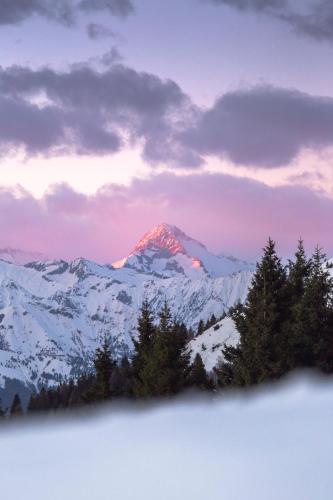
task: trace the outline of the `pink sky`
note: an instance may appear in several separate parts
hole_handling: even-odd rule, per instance
[[[159,174],[148,180],[136,180],[128,187],[109,185],[89,196],[75,191],[67,185],[56,185],[41,199],[37,199],[27,192],[21,192],[19,197],[9,190],[4,188],[0,193],[0,244],[67,258],[82,256],[104,262],[111,262],[128,254],[142,234],[160,222],[166,222],[177,225],[189,235],[199,240],[215,252],[231,253],[240,257],[253,259],[260,255],[261,249],[269,235],[277,241],[281,256],[289,256],[294,250],[298,237],[302,236],[308,249],[312,250],[317,243],[324,247],[329,255],[333,255],[332,231],[333,227],[333,201],[304,187],[294,186],[270,188],[259,182],[218,174],[204,174],[189,176],[178,176],[171,174]]]
[[[65,1],[70,16],[65,23],[55,2],[31,2],[27,5],[13,0],[0,11],[0,45],[2,52],[0,71],[0,244],[67,258],[79,256],[111,262],[128,254],[142,234],[162,221],[174,224],[215,251],[251,259],[257,258],[269,235],[277,240],[281,255],[289,257],[301,235],[310,251],[319,242],[332,257],[333,169],[333,72],[326,69],[333,56],[332,2],[325,0],[270,2],[269,10],[259,1],[193,0],[126,0],[127,8],[122,10],[118,1],[90,2],[91,9],[78,8],[82,3]],[[95,22],[95,37],[86,29]],[[325,10],[326,16],[317,16],[318,8]]]

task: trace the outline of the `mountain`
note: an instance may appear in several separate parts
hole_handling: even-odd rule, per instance
[[[18,249],[14,249],[10,247],[7,247],[0,249],[0,260],[4,260],[4,261],[20,265],[24,265],[31,262],[38,261],[42,261],[48,258],[41,253],[23,251]]]
[[[69,262],[62,260],[39,261],[21,265],[0,260],[0,397],[5,400],[15,391],[39,389],[43,385],[54,385],[69,377],[74,377],[91,366],[92,356],[106,334],[110,336],[114,356],[119,358],[125,354],[130,354],[133,348],[132,337],[136,335],[137,316],[144,297],[148,298],[156,318],[166,298],[177,319],[196,329],[200,319],[207,320],[213,314],[218,317],[237,302],[245,300],[252,273],[252,266],[241,261],[214,256],[201,244],[190,238],[173,226],[162,224],[145,235],[139,242],[129,256],[112,265],[104,265],[82,258]]]
[[[168,224],[162,223],[144,235],[127,257],[113,264],[115,268],[129,268],[134,269],[140,272],[150,272],[162,277],[169,277],[182,275],[193,278],[206,277],[216,278],[229,275],[235,272],[253,270],[253,264],[231,257],[221,255],[219,256],[210,253],[203,244],[191,238],[178,228]]]
[[[222,348],[225,346],[231,346],[236,347],[240,339],[239,333],[236,328],[234,321],[229,316],[209,328],[189,342],[187,347],[187,351],[190,355],[190,358],[193,363],[196,354],[200,354],[207,371],[210,372],[218,365],[219,361],[223,360]]]

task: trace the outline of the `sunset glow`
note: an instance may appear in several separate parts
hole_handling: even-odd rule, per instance
[[[332,252],[333,160],[333,73],[326,70],[333,48],[328,35],[310,35],[304,26],[295,28],[291,17],[281,21],[265,8],[262,18],[255,10],[245,12],[222,0],[169,2],[146,0],[139,5],[110,17],[97,8],[91,19],[81,12],[74,14],[67,26],[54,9],[49,16],[28,15],[12,22],[4,19],[0,34],[2,62],[0,73],[1,117],[12,116],[0,122],[0,246],[11,246],[68,257],[84,254],[94,259],[120,258],[129,252],[139,235],[164,220],[188,230],[218,252],[231,252],[248,257],[254,257],[253,236],[263,244],[269,234],[278,239],[285,257],[292,251],[296,235],[304,237],[311,249],[317,242]],[[36,53],[37,32],[48,39],[48,45]],[[312,33],[322,33],[317,24]],[[167,25],[174,27],[171,38]]]

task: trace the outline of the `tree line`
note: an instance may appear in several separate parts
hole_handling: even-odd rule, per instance
[[[146,400],[159,397],[170,397],[192,388],[211,392],[226,387],[249,386],[270,380],[277,380],[294,369],[312,368],[326,374],[333,373],[333,282],[326,257],[318,247],[310,258],[306,256],[303,241],[299,241],[294,259],[284,265],[277,254],[274,242],[270,238],[257,265],[245,303],[236,305],[228,313],[234,320],[241,338],[237,347],[224,347],[222,360],[212,373],[208,374],[198,353],[192,363],[186,346],[193,337],[193,331],[173,318],[168,303],[164,304],[156,325],[148,299],[144,300],[138,319],[137,337],[134,341],[134,354],[130,360],[125,357],[117,364],[113,358],[107,337],[96,351],[94,361],[94,371],[74,381],[64,383],[53,389],[44,389],[31,397],[27,412],[36,412],[77,407],[100,401],[126,399]],[[218,321],[213,315],[206,324],[201,320],[195,335],[199,335]],[[10,413],[16,415],[22,412],[19,397],[15,396]]]
[[[219,386],[248,386],[270,380],[275,380],[295,369],[313,368],[330,375],[333,371],[333,282],[330,272],[330,266],[324,253],[317,247],[312,257],[308,258],[305,253],[303,241],[299,241],[294,260],[284,266],[276,252],[275,243],[269,239],[262,258],[257,266],[245,304],[239,304],[231,313],[240,334],[240,341],[238,347],[227,347],[223,350],[224,360],[217,369]]]

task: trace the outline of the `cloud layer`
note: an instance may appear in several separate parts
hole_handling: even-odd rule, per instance
[[[329,255],[333,255],[332,233],[333,229],[333,201],[302,187],[290,187],[270,188],[260,183],[241,178],[236,178],[224,175],[210,175],[206,174],[183,176],[165,174],[155,176],[148,180],[135,180],[130,187],[106,186],[93,196],[81,195],[65,185],[56,186],[39,201],[27,193],[21,192],[19,197],[14,193],[4,189],[0,190],[0,244],[44,252],[65,257],[86,256],[103,262],[115,260],[129,253],[141,235],[155,225],[163,221],[178,225],[190,235],[200,240],[214,250],[227,252],[246,258],[257,258],[269,235],[278,241],[280,253],[285,256],[293,252],[298,237],[302,236],[311,251],[317,243],[325,247]]]
[[[305,148],[319,149],[333,144],[333,99],[313,96],[294,90],[283,89],[271,86],[262,86],[228,93],[217,100],[212,108],[202,113],[195,129],[189,130],[186,134],[185,141],[200,154],[214,154],[220,156],[226,155],[236,164],[252,165],[265,168],[280,167],[289,163]]]
[[[79,13],[103,12],[103,11],[115,16],[121,17],[125,17],[131,13],[134,9],[131,0],[1,0],[0,11],[0,25],[18,24],[34,15],[40,16],[64,25],[73,25]]]
[[[177,84],[170,80],[164,81],[149,73],[137,72],[119,63],[102,72],[95,70],[89,66],[79,65],[72,68],[67,72],[57,72],[49,68],[37,70],[21,67],[13,67],[0,70],[0,149],[3,155],[21,147],[29,154],[91,154],[96,155],[111,154],[119,150],[122,144],[129,145],[140,140],[144,141],[144,154],[149,160],[154,161],[164,155],[168,155],[168,160],[182,162],[187,166],[192,162],[191,152],[183,152],[182,146],[171,141],[171,136],[176,133],[177,123],[186,115],[189,104],[188,99]]]
[[[208,109],[198,108],[173,80],[163,80],[151,73],[139,72],[117,62],[117,51],[107,53],[101,63],[109,65],[102,71],[85,64],[72,66],[68,71],[57,71],[51,68],[34,69],[16,66],[0,69],[0,155],[6,155],[23,148],[28,155],[42,154],[46,155],[69,154],[108,155],[137,144],[142,144],[144,159],[152,164],[163,163],[171,167],[196,168],[204,164],[204,157],[213,155],[229,159],[235,164],[266,168],[287,166],[305,147],[316,150],[333,145],[333,99],[309,95],[298,91],[268,86],[250,87],[224,94]]]

